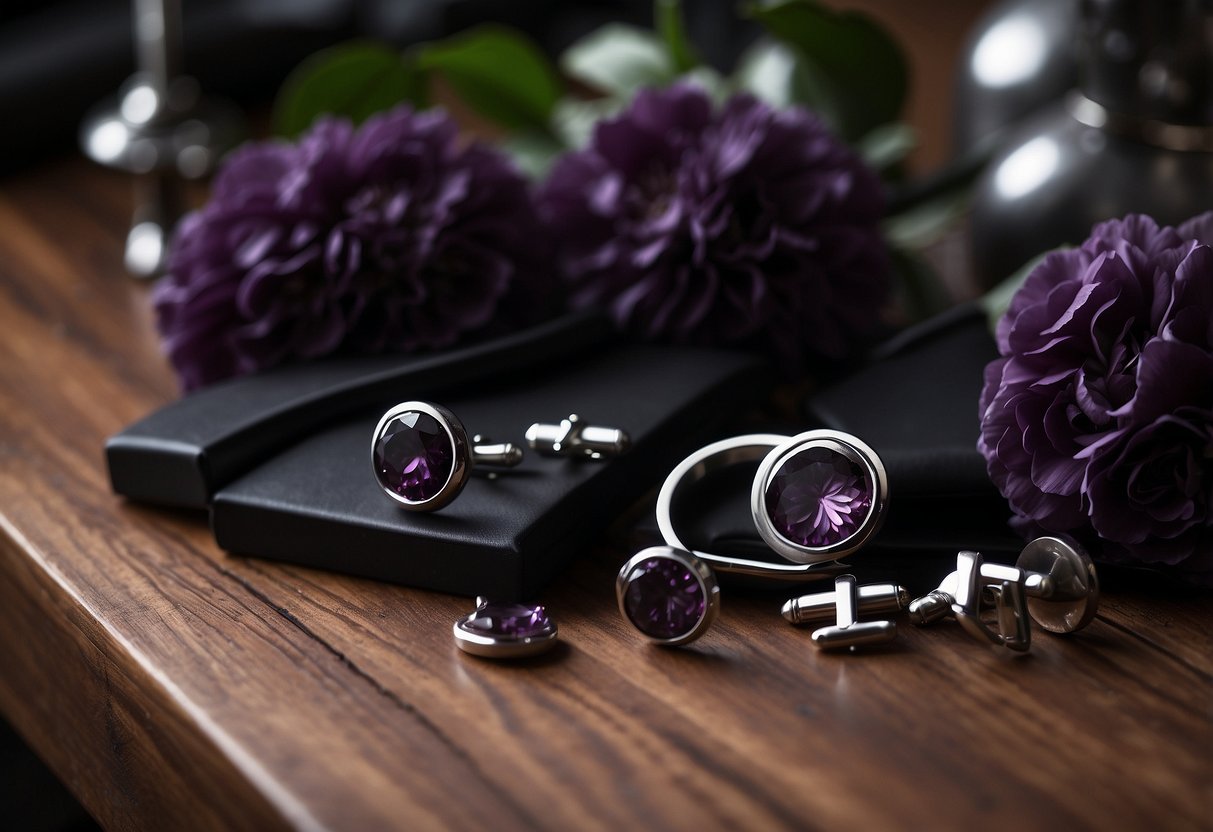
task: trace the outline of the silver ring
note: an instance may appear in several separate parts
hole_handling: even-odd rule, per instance
[[[846,567],[835,561],[857,550],[873,536],[883,521],[888,501],[887,473],[875,450],[851,434],[830,430],[812,430],[792,437],[776,434],[751,434],[720,440],[695,451],[671,471],[658,494],[656,512],[658,527],[667,545],[690,552],[721,571],[758,577],[802,581],[839,575]],[[762,459],[751,493],[751,511],[760,536],[776,552],[791,563],[771,563],[691,550],[673,528],[672,505],[680,486],[698,481],[719,468]],[[775,508],[790,486],[798,486],[797,474],[812,465],[818,474],[818,466],[833,461],[853,480],[862,480],[845,487],[863,492],[859,501],[843,487],[829,494],[830,505],[816,507],[826,513],[827,529],[804,518],[794,518],[792,523],[771,510],[769,496],[774,495]],[[792,538],[790,527],[809,530],[810,535]],[[815,537],[812,530],[824,532]]]
[[[435,511],[445,506],[457,497],[467,483],[473,464],[487,464],[512,468],[521,462],[522,450],[511,444],[480,444],[487,441],[477,436],[469,437],[461,421],[447,408],[428,402],[412,400],[400,403],[387,411],[378,422],[371,439],[371,462],[376,480],[385,494],[409,511]]]

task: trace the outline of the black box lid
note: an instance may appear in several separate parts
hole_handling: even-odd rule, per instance
[[[460,496],[440,512],[424,514],[405,512],[380,491],[369,462],[371,433],[384,408],[373,410],[304,439],[220,490],[212,503],[212,524],[219,546],[235,553],[273,558],[427,588],[469,595],[483,594],[502,599],[532,597],[571,557],[586,549],[619,513],[656,484],[704,435],[758,400],[769,390],[770,375],[757,359],[735,353],[687,348],[629,346],[616,348],[556,367],[533,367],[525,376],[490,385],[468,385],[462,394],[441,399],[472,432],[519,443],[527,427],[535,421],[557,421],[575,411],[589,423],[626,429],[634,444],[619,458],[601,461],[545,458],[529,451],[521,466],[490,479],[475,474]],[[398,400],[426,398],[404,384],[395,391]]]
[[[580,314],[569,316],[507,336],[454,350],[419,356],[378,356],[334,359],[287,366],[256,375],[230,380],[191,394],[154,412],[107,440],[106,455],[113,491],[136,500],[188,508],[205,508],[217,489],[292,442],[321,427],[382,402],[398,401],[397,390],[409,389],[417,396],[431,396],[492,380],[533,365],[565,362],[612,339],[612,325],[601,316]]]

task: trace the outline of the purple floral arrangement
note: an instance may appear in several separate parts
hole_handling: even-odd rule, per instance
[[[538,194],[540,211],[555,241],[574,307],[605,308],[621,328],[645,340],[749,347],[765,351],[789,372],[850,355],[876,332],[889,289],[889,260],[880,230],[884,204],[880,179],[812,114],[798,106],[777,110],[748,95],[735,95],[717,110],[701,88],[683,82],[666,88],[641,91],[619,117],[598,123],[588,147],[560,158]]]
[[[274,142],[247,145],[231,156],[215,179],[209,204],[184,219],[173,242],[168,275],[156,289],[155,305],[165,348],[186,390],[295,359],[309,359],[341,352],[409,352],[447,347],[469,336],[515,327],[535,317],[553,297],[544,241],[526,181],[501,154],[482,145],[461,142],[454,122],[440,110],[416,112],[404,104],[355,128],[347,120],[321,118],[296,143]]]
[[[1209,212],[1176,228],[1160,227],[1149,217],[1135,215],[1097,225],[1079,248],[1051,253],[1031,272],[996,329],[1001,356],[987,367],[981,401],[981,449],[993,480],[1011,505],[1021,532],[1066,532],[1101,541],[1096,547],[1107,561],[1172,566],[1200,583],[1213,580],[1213,214]]]

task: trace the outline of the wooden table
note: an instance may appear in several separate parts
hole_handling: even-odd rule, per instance
[[[145,289],[123,275],[118,259],[130,203],[125,179],[70,161],[3,183],[0,204],[0,709],[97,818],[112,828],[571,829],[836,828],[1185,829],[1213,824],[1212,604],[1208,595],[1109,589],[1096,623],[1075,638],[1038,637],[1030,656],[1017,659],[976,644],[953,624],[921,631],[904,624],[893,648],[862,656],[820,654],[777,614],[778,598],[729,593],[714,630],[689,650],[643,645],[614,609],[613,574],[631,552],[616,538],[580,556],[545,598],[560,625],[563,647],[548,658],[510,667],[462,655],[451,642],[450,623],[470,606],[462,599],[223,554],[212,542],[203,516],[130,505],[109,492],[101,449],[106,436],[175,396],[175,385],[157,349]]]

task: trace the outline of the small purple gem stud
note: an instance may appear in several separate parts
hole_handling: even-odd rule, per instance
[[[814,563],[835,560],[857,550],[877,531],[883,519],[888,498],[887,474],[876,452],[856,437],[837,431],[817,430],[797,435],[774,449],[764,458],[755,477],[751,503],[753,516],[761,537],[780,555],[796,563]]]
[[[557,639],[557,627],[542,605],[494,602],[478,597],[476,610],[456,621],[453,631],[457,646],[465,652],[488,658],[514,658],[535,655],[551,648]]]
[[[522,450],[511,444],[483,444],[479,437],[469,438],[461,422],[450,410],[428,402],[408,401],[394,406],[379,420],[372,438],[372,461],[375,477],[383,492],[409,511],[434,511],[450,503],[465,486],[473,463],[511,467],[521,462]]]
[[[616,584],[617,601],[622,614],[630,623],[650,640],[663,645],[679,645],[691,642],[706,632],[719,612],[719,589],[713,572],[698,558],[686,551],[669,546],[657,546],[640,551],[620,569]]]

